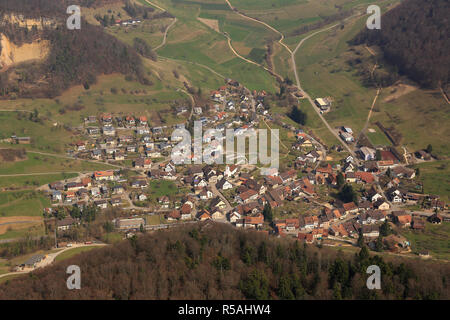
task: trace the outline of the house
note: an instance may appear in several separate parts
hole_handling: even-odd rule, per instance
[[[353,172],[347,172],[345,175],[345,181],[348,183],[355,183],[357,179],[356,174]]]
[[[349,235],[349,234],[342,223],[338,225],[334,225],[330,227],[329,232],[330,235],[338,237],[348,237]]]
[[[346,215],[347,214],[357,213],[359,209],[358,208],[354,202],[350,202],[348,203],[344,203],[342,206]]]
[[[236,211],[234,211],[229,214],[229,221],[232,223],[236,223],[237,220],[241,219],[241,214],[240,214]]]
[[[144,194],[139,194],[137,198],[139,201],[143,201],[147,200],[147,196]]]
[[[356,173],[355,171],[355,175],[358,180],[363,182],[364,183],[373,183],[375,180],[375,178],[372,173],[368,172],[361,171],[357,171]]]
[[[114,127],[110,126],[103,126],[102,129],[104,135],[109,136],[115,136],[115,132],[116,134]]]
[[[219,209],[215,208],[217,209],[212,210],[211,218],[215,220],[221,220],[225,218],[225,214]]]
[[[192,206],[190,204],[186,203],[184,203],[181,207],[180,212],[182,221],[183,220],[191,219],[192,217],[191,210],[192,212]]]
[[[148,134],[150,133],[150,129],[146,126],[140,126],[136,128],[136,133],[139,135],[143,135]]]
[[[415,170],[403,167],[404,166],[395,166],[391,171],[392,174],[396,177],[400,178],[413,179],[415,176]]]
[[[31,138],[29,137],[15,137],[16,144],[30,144],[31,142]]]
[[[313,150],[311,151],[310,152],[306,154],[307,161],[313,163],[315,163],[320,157],[320,156],[317,151]]]
[[[65,189],[63,183],[58,181],[59,182],[54,182],[49,184],[49,188],[53,190],[59,190],[61,191]]]
[[[412,220],[411,225],[412,229],[417,230],[424,230],[425,228],[425,222],[422,218],[418,217],[413,217]]]
[[[394,222],[395,222],[401,227],[410,227],[412,222],[412,216],[408,214],[406,214],[402,215],[396,216]]]
[[[292,169],[290,170],[289,170],[280,174],[279,176],[281,179],[283,183],[289,182],[295,180],[297,176],[297,172],[293,169]]]
[[[309,244],[313,243],[314,239],[313,234],[311,233],[298,233],[297,237],[299,241],[302,241]]]
[[[389,210],[390,206],[390,204],[388,202],[381,198],[382,199],[378,199],[374,204],[374,207],[380,210]]]
[[[52,193],[52,201],[61,201],[62,199],[62,195],[61,191],[57,190],[54,190]]]
[[[430,222],[434,224],[441,224],[443,220],[442,216],[440,214],[436,213],[435,213],[429,217],[428,220]]]
[[[158,203],[160,204],[162,208],[168,208],[170,204],[170,202],[169,197],[164,195],[164,196],[159,197],[158,199]]]
[[[148,185],[146,180],[137,179],[139,180],[135,180],[131,182],[131,187],[134,188],[146,188]]]
[[[383,244],[391,251],[397,252],[408,248],[410,245],[409,241],[404,237],[400,235],[396,235],[392,234],[383,238]]]
[[[244,228],[260,228],[263,226],[264,220],[264,216],[261,214],[260,214],[256,216],[244,216],[243,221],[244,219]]]
[[[114,180],[114,172],[110,170],[111,171],[95,171],[94,174],[94,179],[97,181],[101,181],[108,180],[110,181]]]
[[[319,222],[319,220],[317,216],[305,216],[300,218],[299,219],[299,225],[300,229],[304,230],[307,229],[312,229],[318,226]]]
[[[212,198],[213,197],[213,193],[209,190],[207,188],[203,188],[199,194],[198,195],[201,200],[207,200]]]
[[[366,161],[375,160],[376,156],[376,152],[375,150],[365,146],[364,146],[359,149],[360,156],[361,154],[362,159]]]
[[[121,198],[117,197],[118,198],[111,198],[110,202],[113,207],[115,207],[120,206],[122,202]]]
[[[216,185],[217,189],[222,190],[227,190],[233,188],[233,185],[225,179],[223,177],[223,179],[219,181]]]
[[[379,210],[369,210],[365,212],[364,212],[358,216],[358,218],[359,222],[363,225],[376,223],[379,222],[385,221],[385,215]]]
[[[197,219],[201,221],[203,221],[211,219],[211,215],[207,210],[204,210],[200,211],[197,215]]]
[[[363,237],[371,238],[375,238],[379,236],[379,226],[377,225],[364,225],[360,228],[362,228],[362,233]]]
[[[166,214],[165,217],[168,221],[173,221],[178,220],[182,217],[181,216],[180,210],[177,210],[175,209]]]
[[[258,197],[258,193],[255,191],[251,189],[248,190],[242,193],[237,196],[236,197],[237,202],[242,203],[247,203],[251,201],[256,200]]]
[[[213,208],[225,209],[226,207],[226,203],[219,197],[215,197],[211,202],[210,207]]]
[[[121,194],[125,191],[124,190],[123,186],[119,185],[112,187],[112,194]]]
[[[342,140],[346,142],[347,143],[349,143],[354,142],[354,138],[353,135],[347,132],[340,131],[339,134]]]
[[[134,167],[137,168],[150,169],[151,167],[152,162],[150,158],[138,157],[134,162]]]
[[[106,209],[107,207],[107,201],[102,199],[103,200],[100,200],[94,201],[94,203],[98,208],[102,209]]]
[[[99,149],[93,149],[91,152],[91,156],[93,159],[100,160],[102,155],[102,151]]]
[[[403,196],[401,191],[397,189],[395,189],[389,193],[390,199],[393,203],[399,203],[403,202]]]
[[[331,103],[327,100],[329,99],[323,98],[317,98],[316,100],[315,98],[315,103],[321,110],[322,111],[326,111],[330,109]]]
[[[57,230],[60,231],[64,231],[68,230],[74,225],[78,224],[78,221],[70,217],[68,217],[57,221]]]

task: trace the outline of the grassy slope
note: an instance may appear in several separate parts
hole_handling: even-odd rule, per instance
[[[433,257],[443,259],[450,259],[450,244],[449,240],[450,228],[450,223],[446,222],[439,225],[435,225],[430,223],[426,223],[425,231],[406,230],[401,233],[410,241],[413,252],[419,252],[424,250],[428,250]]]

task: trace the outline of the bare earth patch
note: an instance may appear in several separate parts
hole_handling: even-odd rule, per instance
[[[415,86],[400,83],[392,86],[386,89],[390,94],[382,101],[385,102],[390,102],[395,100],[402,96],[407,94],[417,89],[417,87]]]

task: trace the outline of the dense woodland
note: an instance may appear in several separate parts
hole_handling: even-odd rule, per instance
[[[358,44],[379,45],[383,51],[385,60],[397,69],[402,74],[406,75],[424,87],[446,86],[449,82],[450,68],[450,25],[449,21],[450,1],[446,0],[405,0],[400,5],[381,16],[381,30],[372,30],[366,29],[357,35],[351,43]]]
[[[188,227],[180,227],[166,231],[160,231],[131,238],[114,245],[83,253],[45,269],[35,271],[31,275],[7,281],[0,286],[0,299],[244,299],[450,299],[450,270],[447,264],[430,261],[419,261],[411,259],[398,260],[391,258],[387,261],[378,256],[371,255],[365,246],[356,254],[344,253],[333,249],[308,246],[290,239],[277,239],[260,232],[238,230],[229,226],[210,222]],[[81,290],[66,290],[66,267],[76,263],[81,269]],[[381,290],[370,290],[366,288],[367,266],[377,264],[382,269]]]
[[[32,18],[50,18],[56,21],[57,27],[47,27],[42,30],[24,28],[4,21],[0,25],[0,33],[6,34],[16,45],[38,39],[50,41],[51,48],[49,57],[42,63],[23,64],[0,74],[0,96],[43,97],[54,97],[72,85],[82,84],[87,88],[96,81],[96,76],[100,74],[108,74],[119,72],[143,83],[150,84],[149,80],[145,77],[141,60],[135,49],[124,44],[112,36],[105,33],[101,27],[94,26],[82,21],[81,30],[68,30],[65,25],[66,13],[65,1],[44,0],[36,1],[8,1],[0,3],[0,16],[6,13],[19,13]],[[92,1],[80,0],[70,4],[78,3],[84,5],[91,5],[98,4],[103,1]],[[14,72],[15,76],[10,75]]]

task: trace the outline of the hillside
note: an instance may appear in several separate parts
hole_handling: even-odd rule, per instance
[[[106,33],[101,27],[92,25],[82,19],[81,30],[68,30],[65,25],[67,1],[40,1],[36,2],[22,1],[0,3],[0,15],[3,19],[0,28],[1,45],[0,64],[0,96],[9,97],[55,97],[63,91],[73,85],[81,84],[87,87],[96,82],[97,75],[103,74],[122,73],[143,83],[149,83],[143,73],[142,61],[134,49]],[[79,4],[88,6],[103,4],[103,1],[78,1]]]
[[[222,224],[207,223],[199,225],[157,232],[123,241],[118,244],[84,253],[42,270],[34,271],[30,277],[15,279],[0,285],[0,299],[235,299],[378,299],[448,299],[450,295],[448,284],[449,270],[445,264],[410,260],[397,261],[392,259],[388,262],[377,256],[370,256],[366,249],[353,256],[325,248],[305,247],[300,243],[291,240],[270,238],[263,233],[240,231]],[[382,291],[371,291],[366,288],[366,268],[374,263],[382,269]],[[81,269],[82,289],[71,291],[66,288],[66,266],[77,264]]]
[[[407,0],[381,17],[382,24],[380,30],[371,30],[365,29],[354,38],[353,43],[358,44],[365,43],[369,45],[377,45],[381,47],[388,62],[397,67],[399,71],[425,87],[436,87],[441,84],[444,86],[448,84],[450,73],[450,58],[448,54],[450,50],[450,25],[448,21],[448,15],[450,11],[450,2],[445,0]]]

